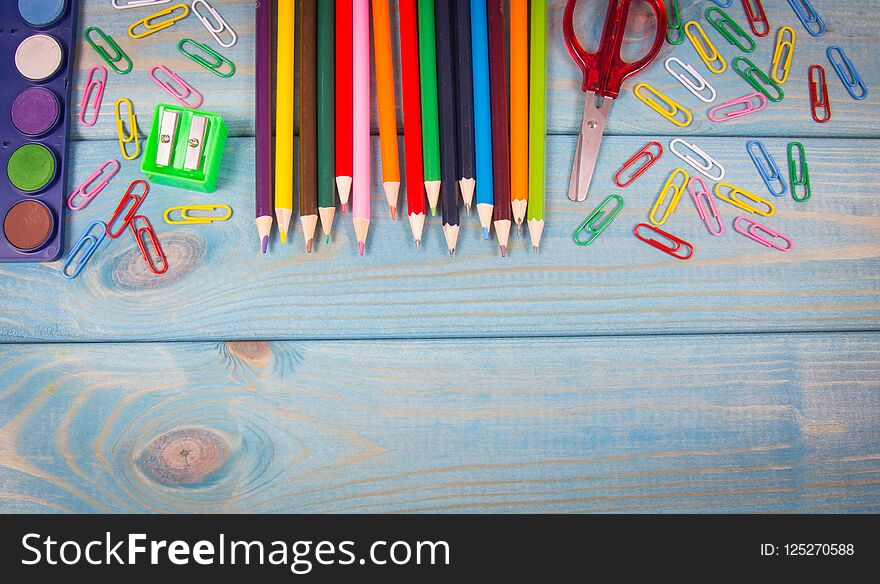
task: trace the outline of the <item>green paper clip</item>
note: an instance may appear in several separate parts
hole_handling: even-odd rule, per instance
[[[624,207],[624,201],[619,195],[613,194],[606,198],[595,210],[573,233],[573,240],[576,245],[584,247],[590,245],[610,224],[619,212]],[[606,214],[605,207],[613,200],[617,201],[617,205],[613,210]],[[586,231],[590,233],[590,237],[586,240],[581,239],[581,234]],[[601,224],[595,225],[601,219]]]
[[[678,0],[671,0],[671,7],[667,14],[667,25],[666,40],[670,45],[681,45],[684,39],[679,7]]]
[[[189,38],[183,38],[178,44],[178,48],[179,52],[190,59],[221,78],[230,78],[235,74],[236,68],[234,63],[209,46]],[[184,48],[187,43],[192,44],[206,54],[213,58],[211,62],[200,54],[189,52]],[[226,73],[222,73],[221,70],[225,64],[230,70]]]
[[[720,34],[731,44],[746,53],[750,53],[754,51],[756,47],[755,41],[722,9],[718,7],[710,7],[705,12],[705,18],[716,30]],[[719,16],[715,19],[711,18],[713,13]]]
[[[811,198],[811,189],[808,165],[806,160],[805,149],[802,143],[798,142],[790,142],[787,149],[789,169],[790,183],[792,198],[797,202],[805,202]],[[796,187],[804,187],[805,192],[803,197],[798,198]],[[797,160],[795,159],[794,152],[795,148],[799,151]],[[798,165],[800,165],[800,174],[798,171]]]
[[[780,102],[784,97],[784,93],[780,86],[774,81],[762,70],[746,57],[740,56],[735,58],[732,64],[732,68],[752,87],[757,91],[763,94],[769,100],[775,102]],[[776,90],[776,96],[772,95],[768,88],[772,88]],[[742,70],[739,65],[745,63],[748,67]]]
[[[115,72],[122,75],[128,74],[132,70],[133,66],[132,61],[116,42],[113,38],[109,36],[99,28],[94,26],[90,26],[84,30],[84,37],[87,42],[110,67]],[[114,51],[115,55],[111,56],[105,47],[96,43],[90,36],[92,32],[96,32],[105,45]],[[116,64],[124,61],[128,66],[124,69],[120,69]]]

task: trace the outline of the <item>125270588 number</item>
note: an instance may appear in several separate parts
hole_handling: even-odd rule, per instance
[[[854,544],[835,544],[801,543],[797,544],[793,543],[784,545],[785,554],[788,556],[853,556],[855,553]]]

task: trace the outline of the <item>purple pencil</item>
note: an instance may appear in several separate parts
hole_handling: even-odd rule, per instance
[[[257,0],[256,5],[256,178],[256,222],[263,255],[267,252],[268,243],[273,223],[273,190],[272,101],[273,94],[272,79],[272,17],[274,0]]]

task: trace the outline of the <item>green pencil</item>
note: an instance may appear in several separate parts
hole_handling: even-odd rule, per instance
[[[317,3],[317,124],[318,204],[321,223],[326,242],[329,243],[336,209],[335,158],[335,118],[335,23],[334,2],[322,0]]]
[[[435,0],[418,0],[418,30],[422,116],[423,158],[425,186],[432,217],[436,215],[441,183],[439,117],[436,57],[435,20],[434,14],[435,8]]]
[[[531,0],[531,35],[529,143],[529,198],[527,212],[528,225],[534,252],[538,251],[544,226],[545,204],[545,158],[546,124],[546,19],[547,12],[546,0]]]

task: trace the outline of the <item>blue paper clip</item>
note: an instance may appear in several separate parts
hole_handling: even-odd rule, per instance
[[[723,0],[713,0],[714,3],[718,6],[722,8],[729,8],[732,4],[733,0],[726,0],[726,2]]]
[[[575,244],[582,247],[590,245],[610,224],[624,206],[624,201],[619,195],[613,194],[606,198],[573,233],[573,240]],[[617,203],[614,209],[606,213],[606,208],[611,201],[616,201]],[[581,239],[581,233],[587,231],[591,236],[586,240]],[[601,224],[595,224],[601,220]]]
[[[788,192],[788,188],[782,177],[779,167],[762,142],[754,140],[747,142],[746,148],[750,157],[757,169],[770,194],[776,197],[780,197],[784,195]],[[774,190],[773,182],[777,182],[782,190]],[[753,147],[757,147],[758,152],[753,151]]]
[[[828,58],[834,69],[841,80],[845,88],[854,100],[862,100],[866,98],[868,94],[868,89],[852,63],[846,55],[841,47],[837,46],[829,46],[826,52]],[[834,57],[835,51],[840,56],[840,62],[836,61]],[[859,87],[862,93],[858,94],[854,90]]]
[[[106,229],[106,224],[102,221],[93,221],[87,228],[81,237],[73,246],[62,268],[61,275],[68,279],[74,279],[81,273],[90,259],[101,245],[104,240],[107,236]],[[81,251],[83,252],[73,272],[70,272],[69,269]],[[100,234],[98,236],[91,234],[95,227],[100,227]]]
[[[826,25],[809,0],[787,0],[791,7],[809,34],[814,37],[818,37],[824,35],[827,29]],[[810,26],[815,24],[819,26],[816,31]]]

